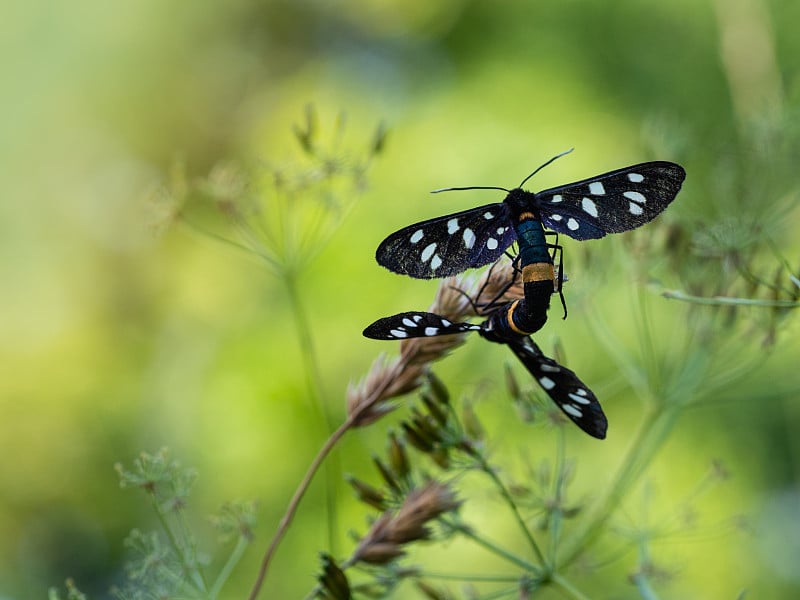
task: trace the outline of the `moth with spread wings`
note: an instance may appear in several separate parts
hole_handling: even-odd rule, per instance
[[[556,276],[541,222],[527,208],[518,189],[508,193],[509,226],[514,230],[519,249],[517,262],[521,271],[524,293],[524,298],[505,303],[491,301],[481,313],[487,317],[481,324],[453,323],[441,316],[426,312],[408,312],[380,319],[365,329],[363,333],[368,338],[386,340],[436,336],[475,331],[488,340],[508,345],[539,384],[563,412],[584,431],[593,437],[604,439],[607,428],[607,420],[595,396],[573,372],[542,353],[530,336],[545,325],[552,294],[560,289],[563,276]]]
[[[362,334],[370,339],[390,340],[447,335],[475,331],[488,340],[508,345],[542,388],[568,418],[589,435],[599,439],[605,439],[607,428],[607,420],[595,395],[577,376],[574,372],[546,356],[528,335],[518,334],[509,327],[506,315],[510,307],[507,303],[494,309],[482,324],[454,323],[436,314],[425,312],[407,312],[380,319],[366,328]]]
[[[550,298],[556,291],[561,292],[562,273],[556,274],[548,248],[554,248],[554,254],[560,247],[547,244],[541,221],[528,208],[522,190],[511,190],[504,206],[508,212],[508,226],[518,243],[519,254],[515,262],[522,276],[524,298],[504,303],[492,301],[481,312],[487,318],[482,324],[453,323],[441,316],[426,312],[408,312],[380,319],[364,330],[365,337],[381,340],[395,340],[419,337],[428,337],[475,331],[488,340],[508,346],[562,411],[579,427],[591,436],[604,439],[608,423],[596,397],[573,372],[544,355],[530,336],[541,329],[547,321],[547,312],[550,307]]]
[[[450,276],[468,269],[486,265],[498,259],[517,238],[513,225],[511,202],[522,203],[546,228],[579,240],[598,239],[609,233],[618,233],[634,229],[654,219],[674,200],[685,178],[685,171],[679,164],[661,161],[638,164],[576,182],[535,193],[522,190],[522,185],[543,167],[566,153],[562,153],[538,168],[513,190],[497,187],[446,188],[435,192],[472,189],[495,189],[505,191],[508,195],[503,202],[490,204],[421,222],[404,228],[388,236],[379,246],[376,253],[377,263],[394,272],[424,279]]]

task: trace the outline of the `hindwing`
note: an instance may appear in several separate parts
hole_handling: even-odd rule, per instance
[[[595,395],[577,376],[574,372],[556,362],[555,360],[544,355],[529,336],[519,340],[506,342],[542,388],[568,418],[589,435],[599,439],[605,439],[607,428],[607,419]]]
[[[363,331],[363,335],[368,338],[382,340],[390,340],[447,335],[462,333],[469,331],[482,329],[480,325],[468,323],[453,323],[441,316],[426,312],[405,312],[377,320]]]

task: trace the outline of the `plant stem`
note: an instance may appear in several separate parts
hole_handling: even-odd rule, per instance
[[[482,469],[492,480],[510,509],[527,540],[537,559],[546,570],[549,570],[549,565],[524,520],[511,494],[494,470],[491,467],[479,451],[476,456]]]
[[[493,600],[506,597],[517,597],[519,593],[519,586],[515,586],[515,587],[497,591],[483,596],[478,597],[478,600]]]
[[[359,413],[353,413],[331,435],[322,447],[310,465],[304,477],[295,492],[291,500],[275,534],[262,560],[257,577],[249,596],[249,600],[255,600],[263,584],[270,561],[289,526],[303,497],[309,486],[311,481],[323,462],[335,445],[352,426],[358,417]]]
[[[322,400],[321,390],[323,389],[318,361],[313,341],[312,330],[303,297],[298,288],[297,274],[287,270],[282,273],[282,278],[285,284],[290,303],[290,307],[293,314],[302,357],[304,362],[307,388],[319,417],[326,427],[326,433],[330,434],[333,430],[333,418],[327,406]]]
[[[333,430],[333,419],[329,409],[322,396],[322,384],[319,366],[313,342],[312,330],[302,295],[300,295],[296,274],[287,266],[282,274],[287,290],[294,319],[306,376],[307,389],[313,406],[324,428],[324,437],[329,436]],[[327,524],[328,546],[331,553],[336,554],[337,509],[336,496],[341,468],[337,455],[332,455],[324,469],[325,483],[325,497]]]
[[[154,508],[163,529],[168,538],[171,545],[176,553],[180,558],[181,564],[193,581],[197,590],[204,592],[208,589],[204,578],[197,568],[196,562],[188,559],[185,546],[179,542],[173,530],[159,506],[157,500],[153,498]]]
[[[660,294],[666,298],[679,300],[696,304],[707,305],[739,305],[756,306],[768,308],[796,308],[800,307],[800,302],[796,301],[782,300],[774,300],[718,296],[707,297],[690,295],[678,290],[665,290]]]
[[[186,543],[186,552],[188,556],[188,560],[202,585],[204,591],[208,590],[208,584],[205,578],[203,571],[197,567],[198,563],[197,556],[197,550],[193,536],[185,518],[185,511],[181,510],[176,510],[173,514],[181,530],[181,534]]]
[[[368,411],[379,401],[390,386],[395,377],[407,367],[411,358],[405,357],[398,361],[387,375],[383,383],[375,387],[367,400],[362,403],[359,408],[349,415],[345,421],[330,435],[310,465],[304,477],[298,486],[285,512],[262,560],[257,577],[249,596],[249,600],[255,600],[263,584],[271,560],[296,513],[298,506],[320,466],[333,448],[349,429],[357,423],[362,414]]]
[[[469,574],[443,573],[432,571],[424,571],[419,573],[419,577],[434,579],[461,581],[492,582],[516,582],[520,580],[519,575],[483,575]]]
[[[578,600],[589,600],[589,597],[576,588],[570,581],[557,573],[551,575],[551,581],[569,596]]]
[[[658,596],[651,586],[647,578],[643,573],[640,572],[635,574],[630,578],[643,600],[658,600]]]
[[[567,566],[572,564],[577,557],[596,540],[610,516],[621,503],[623,498],[640,474],[649,464],[663,444],[677,417],[678,410],[660,407],[651,410],[645,416],[629,449],[614,478],[602,497],[596,502],[584,522],[582,527],[565,541],[558,565]]]
[[[219,595],[224,585],[227,581],[236,565],[237,565],[244,553],[249,543],[244,536],[240,536],[232,552],[216,579],[209,593],[210,600],[215,600]]]
[[[529,572],[537,575],[540,571],[538,567],[515,555],[485,538],[479,535],[467,526],[457,523],[452,527],[460,533],[471,539],[481,546],[493,553],[503,558]]]
[[[556,454],[553,481],[553,503],[557,508],[551,512],[549,520],[550,524],[550,531],[549,558],[551,570],[555,571],[557,563],[557,557],[558,547],[561,540],[562,526],[562,511],[564,495],[566,460],[566,449],[565,434],[563,426],[556,429]]]

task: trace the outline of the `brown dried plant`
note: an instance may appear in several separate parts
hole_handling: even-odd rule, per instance
[[[400,356],[390,360],[383,353],[374,361],[367,375],[356,385],[350,385],[347,394],[347,411],[356,427],[368,425],[397,407],[387,401],[418,389],[431,363],[445,356],[452,350],[464,343],[466,333],[436,337],[403,339],[400,344]],[[478,315],[482,306],[492,301],[501,302],[517,299],[523,296],[522,283],[513,277],[513,267],[511,263],[501,259],[479,278],[468,276],[456,276],[443,280],[439,286],[434,300],[428,310],[452,321],[457,321]]]
[[[438,337],[409,339],[401,341],[399,357],[390,360],[383,354],[375,360],[366,376],[357,385],[351,385],[347,392],[347,418],[323,445],[294,494],[263,558],[257,579],[249,598],[253,600],[257,597],[272,558],[287,530],[305,493],[317,471],[336,443],[352,428],[370,425],[398,406],[390,401],[415,390],[421,386],[432,362],[443,357],[465,341],[464,333]],[[481,315],[483,309],[488,303],[512,300],[523,297],[522,285],[514,277],[513,264],[502,258],[479,277],[468,275],[447,278],[441,282],[429,310],[450,320],[457,321]]]
[[[372,564],[384,564],[404,554],[403,546],[414,541],[430,539],[431,532],[426,524],[443,514],[457,509],[462,503],[456,499],[455,493],[445,484],[431,481],[422,487],[409,492],[400,508],[397,512],[385,511],[373,524],[369,531],[360,541],[348,563],[364,562]]]
[[[332,556],[322,554],[322,572],[318,578],[319,583],[305,598],[323,598],[331,600],[345,600],[353,597],[353,589],[344,571],[359,563],[373,566],[387,566],[406,553],[405,546],[412,543],[431,539],[432,533],[429,525],[448,513],[456,512],[462,503],[448,484],[431,480],[406,492],[399,508],[386,510],[374,521],[349,558],[338,564]],[[405,570],[401,569],[398,573],[410,576],[416,570],[412,569]]]

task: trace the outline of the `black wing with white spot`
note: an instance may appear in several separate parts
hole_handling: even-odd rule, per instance
[[[405,312],[378,320],[370,325],[363,331],[363,335],[368,338],[382,340],[393,340],[400,339],[437,336],[462,333],[469,331],[477,331],[481,329],[480,325],[468,323],[453,323],[441,316],[426,312]]]
[[[652,220],[664,210],[677,195],[685,178],[685,171],[681,166],[674,163],[660,161],[638,164],[577,182],[542,191],[535,195],[535,201],[544,225],[553,230],[579,240],[594,239],[602,237],[608,233],[618,233],[636,228]]]
[[[543,354],[531,338],[527,337],[518,341],[506,342],[544,390],[562,411],[579,427],[588,434],[599,439],[606,438],[607,420],[594,393],[582,383],[575,373]]]
[[[423,279],[452,276],[471,268],[480,267],[496,261],[515,240],[516,236],[509,215],[508,207],[502,203],[496,203],[425,221],[404,228],[390,235],[381,243],[376,252],[376,259],[378,263],[393,272]]]

